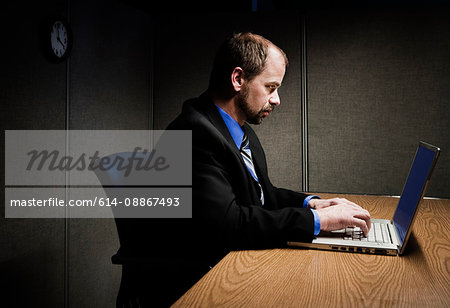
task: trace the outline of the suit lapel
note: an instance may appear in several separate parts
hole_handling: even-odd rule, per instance
[[[260,143],[258,138],[255,133],[248,124],[244,124],[244,129],[248,136],[252,153],[253,161],[260,185],[263,187],[265,200],[264,208],[269,209],[276,209],[273,207],[276,202],[273,198],[273,194],[271,193],[271,189],[272,185],[269,180],[267,166],[264,151]]]
[[[264,152],[260,143],[256,135],[246,122],[243,127],[244,132],[248,135],[250,146],[252,153],[252,158],[257,174],[258,178],[267,178],[267,170],[265,162],[265,157]],[[220,132],[226,139],[229,144],[235,151],[238,155],[243,165],[246,166],[241,156],[239,149],[237,149],[236,145],[228,129],[217,108],[212,101],[209,104],[208,101],[205,105],[205,114],[211,122]]]
[[[267,174],[267,170],[265,162],[265,155],[259,140],[254,132],[247,123],[244,126],[244,130],[247,135],[248,135],[250,146],[252,153],[252,157],[258,177],[258,178],[263,177],[261,178],[265,178]]]
[[[213,125],[224,137],[240,161],[246,172],[247,179],[252,183],[251,187],[253,187],[255,198],[254,202],[259,202],[257,190],[259,190],[258,185],[249,172],[240,152],[235,143],[223,119],[212,100],[205,93],[200,96],[201,106],[201,113],[203,113]],[[248,134],[252,153],[252,157],[256,170],[258,178],[261,178],[261,185],[265,186],[265,178],[264,174],[268,174],[264,163],[264,154],[262,148],[256,135],[246,122],[243,128],[244,132]]]
[[[217,108],[210,98],[205,93],[200,96],[200,100],[202,101],[203,105],[203,110],[204,114],[209,120],[213,124],[225,138],[229,144],[239,152],[229,131]]]

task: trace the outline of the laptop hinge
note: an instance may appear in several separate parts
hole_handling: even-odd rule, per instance
[[[392,219],[390,224],[388,224],[389,231],[394,245],[396,245],[398,247],[398,251],[400,251],[400,242],[397,233],[395,226],[394,228],[394,223]]]

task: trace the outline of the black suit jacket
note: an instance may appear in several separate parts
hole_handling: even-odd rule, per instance
[[[314,219],[311,210],[302,208],[303,202],[307,195],[273,186],[269,180],[265,155],[258,138],[250,126],[246,123],[243,128],[248,135],[257,176],[264,191],[265,205],[261,206],[259,195],[259,188],[249,172],[219,112],[206,93],[198,98],[190,100],[184,103],[182,112],[166,129],[192,130],[193,134],[193,217],[183,227],[184,239],[204,256],[210,256],[212,260],[217,261],[231,250],[272,248],[285,246],[289,239],[311,241],[314,229]]]
[[[264,152],[258,139],[253,130],[247,125],[243,126],[249,138],[255,169],[264,192],[265,204],[261,207],[258,186],[251,176],[223,120],[214,104],[206,95],[186,102],[180,115],[167,128],[193,130],[193,217],[189,219],[139,219],[117,218],[116,222],[121,246],[114,260],[124,265],[121,290],[118,301],[128,302],[138,300],[142,307],[167,306],[171,304],[208,271],[210,265],[214,265],[231,250],[275,248],[285,246],[288,239],[310,241],[313,235],[314,219],[310,210],[301,208],[306,194],[274,187],[269,180]]]

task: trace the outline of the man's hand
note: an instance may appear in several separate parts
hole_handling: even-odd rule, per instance
[[[352,202],[342,198],[335,198],[326,200],[318,199],[311,199],[308,205],[312,208],[316,210],[320,220],[321,230],[326,231],[330,231],[342,229],[351,226],[360,227],[363,232],[367,236],[370,229],[370,216],[369,212],[358,205]]]

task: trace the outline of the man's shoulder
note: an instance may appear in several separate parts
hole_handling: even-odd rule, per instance
[[[168,125],[167,129],[171,130],[180,129],[178,130],[189,129],[193,129],[199,126],[207,126],[208,122],[207,111],[207,106],[208,102],[203,99],[199,97],[197,98],[193,98],[186,101],[183,104],[181,113]]]
[[[202,96],[185,101],[182,108],[182,112],[177,117],[177,118],[168,125],[167,130],[192,130],[193,134],[193,140],[194,144],[205,146],[209,148],[218,146],[222,148],[228,142],[219,128],[220,124],[217,122],[223,121],[218,114],[218,112],[212,100],[210,100],[207,96],[203,95]]]

